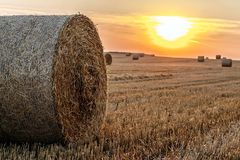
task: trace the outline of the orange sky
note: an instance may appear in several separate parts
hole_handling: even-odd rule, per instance
[[[60,0],[56,1],[50,0],[0,0],[0,15],[25,14],[73,14],[80,11],[93,19],[99,30],[104,47],[106,51],[134,51],[159,54],[163,56],[184,57],[195,57],[198,55],[204,55],[210,57],[214,57],[214,55],[219,54],[236,59],[240,59],[239,47],[240,41],[240,0],[186,0],[167,0],[169,1],[161,0],[131,0],[133,1],[125,0],[120,1],[110,0],[90,0],[70,0],[72,1]],[[156,40],[160,37],[157,36],[154,29],[158,22],[154,22],[153,17],[157,16],[177,16],[186,17],[193,25],[186,38],[187,38],[185,47],[171,49],[169,46],[177,46],[178,43],[174,42],[167,45],[161,40]]]

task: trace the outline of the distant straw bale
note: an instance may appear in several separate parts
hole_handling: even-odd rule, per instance
[[[138,54],[134,54],[132,57],[133,60],[139,60],[139,55]]]
[[[6,16],[0,17],[0,84],[0,137],[1,141],[27,142],[44,142],[42,143],[65,142],[84,143],[90,141],[98,136],[104,117],[106,108],[107,88],[107,83],[106,68],[104,60],[102,44],[96,29],[92,21],[84,15],[75,15],[73,16]]]
[[[205,61],[205,57],[203,56],[198,56],[198,62],[204,62]]]
[[[126,56],[131,56],[133,54],[129,53],[126,53]]]
[[[139,57],[144,57],[146,55],[143,53],[139,53]]]
[[[111,54],[107,53],[103,56],[105,56],[105,59],[106,65],[111,65],[112,63],[112,58]]]
[[[221,55],[216,55],[216,59],[221,59]]]
[[[232,67],[232,59],[223,59],[222,62],[222,67]]]

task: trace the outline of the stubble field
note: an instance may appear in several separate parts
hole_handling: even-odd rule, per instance
[[[106,119],[101,132],[101,136],[94,142],[81,146],[72,145],[66,146],[59,144],[46,145],[34,144],[25,144],[21,145],[11,144],[1,144],[0,151],[0,159],[187,159],[240,159],[240,62],[234,61],[232,68],[221,68],[221,60],[208,60],[203,63],[199,63],[194,59],[182,59],[146,56],[137,61],[133,61],[131,57],[127,57],[123,54],[112,54],[113,58],[113,65],[107,66],[108,78],[108,102]]]

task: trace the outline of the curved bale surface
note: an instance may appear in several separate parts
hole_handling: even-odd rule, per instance
[[[90,141],[98,135],[106,111],[107,84],[106,68],[103,55],[103,48],[98,33],[91,20],[82,15],[76,15],[74,16],[22,16],[0,17],[0,103],[0,139],[5,141],[24,142],[44,142],[42,143],[65,142],[84,143]]]
[[[105,59],[106,65],[111,65],[112,63],[112,58],[111,54],[107,53],[103,56],[105,56]]]
[[[222,60],[222,67],[232,67],[232,59],[226,59],[226,58]]]

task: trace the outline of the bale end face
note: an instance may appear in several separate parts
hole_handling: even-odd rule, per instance
[[[56,103],[56,109],[60,125],[62,128],[65,141],[82,143],[90,141],[99,134],[100,128],[104,118],[106,108],[107,88],[107,80],[106,71],[103,54],[103,48],[96,29],[91,20],[86,17],[81,15],[78,15],[73,17],[65,24],[59,37],[57,48],[57,54],[55,58],[54,73],[53,80],[54,78],[54,84]]]

